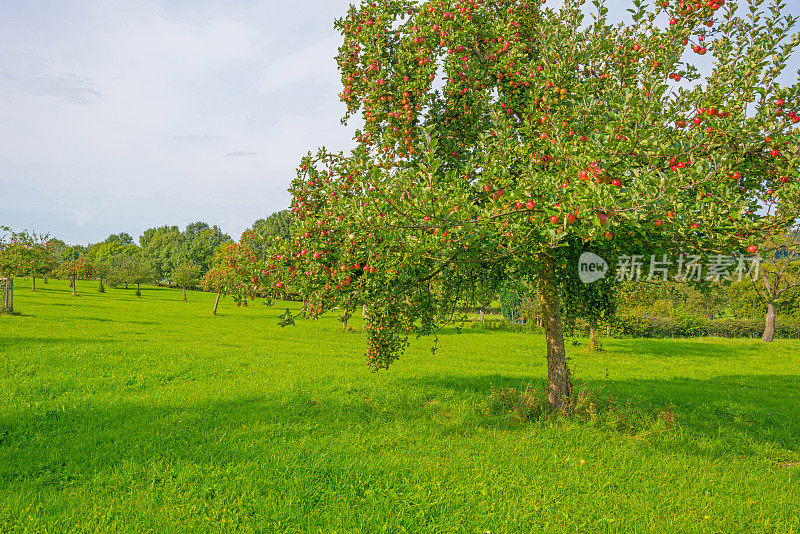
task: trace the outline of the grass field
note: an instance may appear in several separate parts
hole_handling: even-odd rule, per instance
[[[214,295],[190,292],[187,304],[176,290],[146,288],[141,299],[120,288],[97,294],[95,282],[79,282],[79,297],[72,297],[65,281],[52,281],[32,293],[25,281],[16,281],[16,307],[21,315],[0,317],[0,532],[205,532],[618,532],[800,532],[800,341],[781,341],[767,347],[757,341],[701,340],[608,340],[605,354],[588,354],[581,345],[570,350],[577,381],[644,410],[673,403],[678,427],[645,426],[626,432],[592,424],[546,418],[528,423],[490,410],[492,389],[540,382],[545,373],[544,339],[531,333],[445,330],[435,357],[430,354],[432,339],[417,340],[389,372],[371,374],[364,365],[362,334],[341,332],[335,315],[284,329],[277,325],[278,309],[256,304],[237,309],[225,299],[216,318],[210,315]]]

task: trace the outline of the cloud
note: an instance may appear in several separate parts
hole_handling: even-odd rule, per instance
[[[236,158],[247,157],[256,155],[256,153],[254,152],[234,151],[236,152],[231,152],[227,154],[226,153],[226,157],[231,158]]]
[[[173,141],[194,143],[210,142],[217,141],[221,139],[219,136],[204,134],[190,134],[188,135],[173,135],[172,137]]]
[[[87,104],[101,98],[103,94],[92,80],[74,73],[50,74],[13,74],[9,72],[0,72],[0,81],[24,93],[36,96],[49,96],[62,99],[76,104]]]

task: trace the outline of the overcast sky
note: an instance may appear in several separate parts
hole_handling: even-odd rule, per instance
[[[321,145],[337,150],[352,146],[352,129],[339,124],[345,108],[336,95],[341,88],[334,58],[341,38],[333,29],[334,19],[345,14],[349,0],[0,0],[0,225],[45,232],[71,243],[96,242],[122,230],[136,237],[146,228],[167,224],[183,226],[198,219],[218,225],[235,238],[255,220],[289,205],[287,189],[301,156]],[[798,0],[791,0],[786,11],[798,16]]]
[[[219,225],[235,238],[256,219],[288,206],[289,196],[286,190],[301,155],[318,146],[340,149],[351,145],[352,132],[339,124],[345,108],[336,95],[341,89],[334,59],[340,39],[333,27],[334,19],[346,13],[348,0],[291,1],[153,0],[120,1],[96,0],[0,0],[0,225],[46,232],[72,243],[95,242],[123,230],[137,237],[147,227],[166,224],[183,226],[197,219]]]

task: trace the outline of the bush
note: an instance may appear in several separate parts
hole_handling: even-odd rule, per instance
[[[686,315],[677,315],[672,317],[633,315],[623,315],[615,318],[612,328],[612,333],[617,337],[651,338],[683,338],[707,336],[731,338],[760,338],[764,330],[764,319],[736,319],[732,318],[712,319]],[[800,338],[800,321],[793,318],[781,316],[776,319],[776,338],[796,339]]]
[[[479,330],[514,332],[543,333],[543,328],[537,324],[532,322],[524,323],[525,324],[504,319],[491,319],[487,318],[482,324],[480,321],[468,321],[469,328]]]

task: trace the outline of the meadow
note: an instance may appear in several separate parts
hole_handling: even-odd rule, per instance
[[[210,315],[214,295],[192,292],[185,304],[179,290],[146,287],[138,299],[132,290],[109,288],[99,295],[94,282],[79,282],[79,296],[73,298],[65,281],[52,280],[31,293],[26,280],[16,281],[16,317],[0,316],[0,532],[619,532],[800,532],[800,341],[780,341],[768,346],[756,340],[606,340],[603,353],[589,353],[582,339],[569,352],[577,383],[617,402],[618,413],[673,413],[674,426],[640,417],[629,426],[554,417],[523,421],[493,405],[493,392],[530,383],[539,388],[546,373],[543,337],[530,333],[447,328],[440,334],[437,352],[431,354],[432,338],[414,339],[408,351],[388,372],[372,373],[365,368],[360,317],[352,319],[353,332],[342,332],[335,313],[316,321],[298,320],[296,327],[279,327],[278,313],[295,305],[234,307],[230,299],[222,300],[219,316]]]

